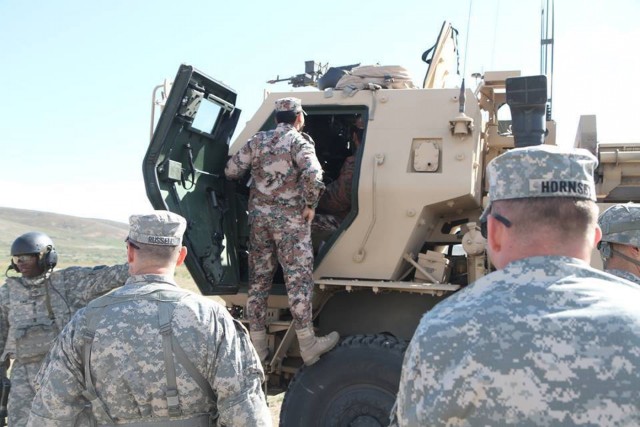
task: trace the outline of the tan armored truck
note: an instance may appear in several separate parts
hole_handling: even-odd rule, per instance
[[[422,315],[435,304],[490,271],[478,220],[486,193],[484,179],[485,166],[490,159],[517,145],[555,144],[555,123],[546,115],[547,89],[545,76],[521,77],[517,71],[486,72],[475,90],[444,88],[446,79],[456,72],[457,50],[454,31],[446,22],[434,47],[424,58],[429,65],[422,87],[407,81],[397,67],[347,67],[324,75],[350,76],[347,83],[322,81],[310,72],[298,80],[318,86],[293,94],[301,99],[307,113],[305,130],[313,137],[327,180],[335,179],[346,156],[356,155],[350,211],[333,233],[315,233],[314,323],[319,335],[336,329],[342,338],[338,346],[310,367],[302,367],[281,273],[277,273],[269,300],[268,329],[271,352],[267,365],[269,394],[287,391],[280,414],[282,426],[386,425],[397,391],[403,353]],[[221,295],[231,313],[243,321],[247,298],[249,227],[247,221],[248,177],[240,183],[224,179],[226,159],[258,131],[275,128],[273,102],[280,97],[292,96],[291,92],[269,94],[234,142],[230,140],[241,115],[233,89],[184,64],[179,69],[142,165],[148,196],[154,207],[178,212],[189,220],[184,242],[188,248],[187,267],[204,295]],[[598,197],[607,202],[639,200],[635,162],[640,156],[638,147],[598,147],[592,119],[585,119],[577,140],[600,157]],[[357,119],[365,125],[360,148],[354,152],[349,131]]]

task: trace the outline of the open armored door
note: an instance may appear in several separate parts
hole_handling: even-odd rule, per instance
[[[188,223],[183,244],[189,249],[185,264],[203,294],[231,294],[237,292],[238,269],[236,253],[225,250],[225,242],[234,241],[233,215],[229,214],[228,185],[224,175],[230,140],[238,121],[240,110],[235,108],[236,94],[232,89],[212,79],[190,66],[184,64],[180,67],[144,159],[143,173],[147,195],[154,208],[170,210],[184,216]]]
[[[445,21],[442,26],[437,40],[433,47],[423,53],[422,58],[429,66],[423,84],[423,88],[442,88],[446,87],[447,79],[452,75],[460,74],[458,69],[459,63],[457,40],[458,31]]]

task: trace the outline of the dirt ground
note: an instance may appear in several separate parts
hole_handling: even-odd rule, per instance
[[[280,393],[280,394],[272,396],[268,396],[267,402],[272,416],[273,425],[274,427],[279,425],[279,415],[282,402],[284,397],[284,393]]]

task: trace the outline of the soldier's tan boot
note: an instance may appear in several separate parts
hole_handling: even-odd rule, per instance
[[[339,340],[339,334],[334,331],[325,336],[320,337],[316,337],[312,326],[307,326],[307,327],[297,330],[296,331],[300,347],[301,355],[305,364],[307,365],[311,365],[318,361],[321,355],[333,349]]]
[[[268,345],[266,330],[260,331],[250,331],[250,337],[253,344],[261,361],[263,365],[267,358],[269,352]]]

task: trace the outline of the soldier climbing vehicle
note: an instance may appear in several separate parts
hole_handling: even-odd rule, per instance
[[[435,45],[423,58],[429,65],[421,87],[411,82],[400,67],[349,66],[320,71],[309,61],[306,74],[290,81],[309,88],[305,91],[270,93],[231,145],[231,140],[240,116],[234,90],[186,64],[180,67],[157,124],[142,167],[148,196],[154,208],[175,211],[189,220],[184,242],[188,249],[187,268],[204,295],[220,295],[233,315],[243,321],[247,301],[249,225],[247,216],[248,178],[238,183],[224,178],[226,159],[256,132],[275,128],[273,108],[275,99],[287,96],[300,97],[307,115],[305,131],[313,137],[327,180],[335,179],[346,156],[356,156],[350,210],[333,233],[313,233],[315,252],[313,313],[315,326],[320,336],[334,330],[343,337],[337,347],[311,366],[303,366],[291,321],[282,274],[277,273],[268,302],[268,331],[271,354],[266,364],[268,393],[286,392],[281,413],[281,426],[386,425],[397,390],[404,351],[423,313],[440,301],[491,271],[478,221],[486,195],[485,166],[493,158],[512,147],[537,144],[555,144],[555,125],[549,114],[546,76],[521,76],[517,71],[485,72],[476,89],[445,88],[445,80],[458,72],[456,30],[445,22]],[[577,142],[600,157],[597,188],[599,201],[614,202],[640,199],[625,183],[637,179],[636,169],[626,166],[639,156],[637,147],[603,148],[597,145],[591,118],[584,118]],[[353,151],[349,131],[359,118],[364,124],[360,149]],[[506,103],[511,108],[511,119],[498,117]]]

